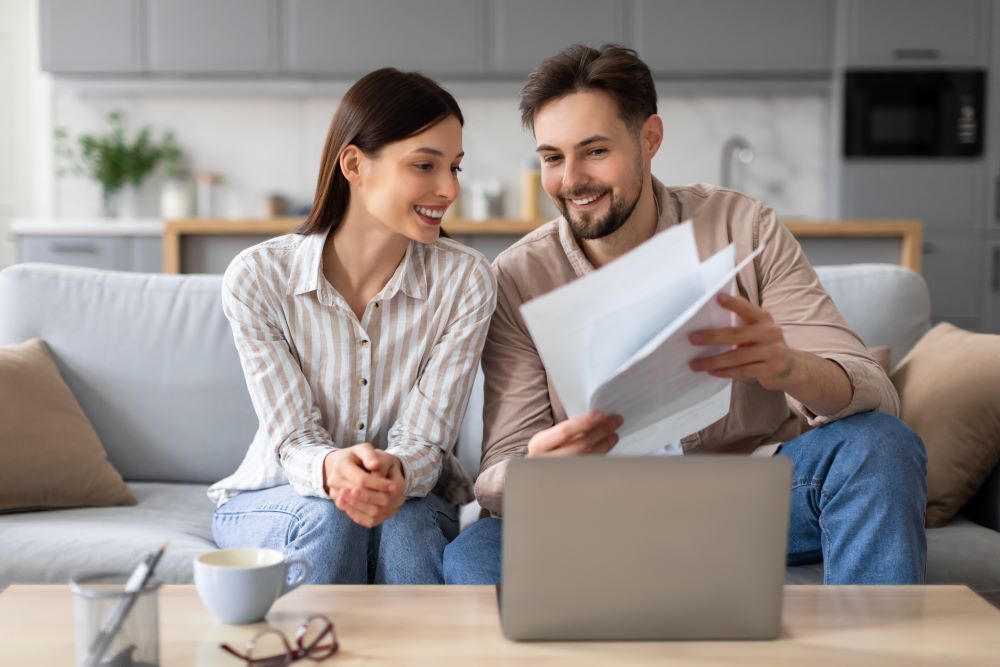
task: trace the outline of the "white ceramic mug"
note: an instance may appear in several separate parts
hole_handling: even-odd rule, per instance
[[[211,551],[196,557],[194,563],[194,578],[199,597],[212,614],[220,621],[227,624],[246,624],[262,620],[276,599],[301,585],[311,573],[307,563],[301,559],[286,559],[280,551],[262,548],[236,548]],[[287,581],[288,571],[294,565],[299,565],[303,572],[291,582]]]

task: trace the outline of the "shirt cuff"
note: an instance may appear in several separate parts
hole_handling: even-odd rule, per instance
[[[430,447],[423,445],[397,445],[385,449],[386,453],[393,455],[400,461],[405,482],[405,497],[425,497],[434,487],[440,474],[442,456],[435,456]]]
[[[796,399],[789,397],[789,401],[807,420],[809,426],[816,426],[831,422],[862,412],[880,410],[891,414],[895,414],[891,406],[884,405],[883,398],[882,385],[890,382],[882,369],[873,361],[868,361],[849,355],[832,354],[822,357],[835,363],[842,368],[850,381],[852,397],[848,405],[837,412],[829,415],[817,415]]]
[[[318,445],[296,452],[294,464],[289,465],[288,463],[284,464],[286,477],[293,489],[301,495],[307,497],[330,498],[324,487],[324,463],[326,456],[339,448],[327,446]]]
[[[475,482],[475,492],[477,500],[483,508],[489,511],[492,516],[497,517],[502,516],[502,508],[506,471],[510,459],[505,459],[481,471]]]

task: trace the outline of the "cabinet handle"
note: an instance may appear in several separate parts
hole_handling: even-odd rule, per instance
[[[995,179],[994,206],[994,222],[1000,226],[1000,175]]]
[[[940,50],[931,48],[898,48],[891,51],[894,60],[938,60],[941,56]]]
[[[51,249],[53,253],[67,254],[71,253],[76,254],[98,254],[98,249],[97,244],[60,242],[56,242],[51,245]]]
[[[1000,246],[993,248],[992,259],[992,275],[991,286],[993,292],[1000,292]]]

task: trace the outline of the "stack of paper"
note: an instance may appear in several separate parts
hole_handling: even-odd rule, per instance
[[[699,261],[691,221],[669,228],[607,266],[521,306],[522,313],[546,369],[570,418],[595,410],[623,415],[624,423],[618,432],[621,440],[611,453],[633,455],[654,453],[726,416],[730,406],[731,381],[690,370],[688,363],[696,357],[718,354],[730,348],[694,346],[687,339],[693,331],[733,326],[734,314],[720,306],[714,297],[721,292],[735,294],[735,275],[763,249],[763,245],[736,265],[734,245],[730,245],[703,262]]]

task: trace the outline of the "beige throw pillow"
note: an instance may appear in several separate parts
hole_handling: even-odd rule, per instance
[[[68,386],[63,380],[43,341],[36,338],[20,344],[0,347],[0,485],[0,511],[136,504],[136,500],[118,473],[108,461],[102,444]]]
[[[946,524],[976,492],[1000,459],[1000,336],[967,332],[945,322],[926,333],[900,363],[892,376],[901,400],[901,417],[923,440],[928,454],[928,503],[926,517],[926,527],[938,527]]]

